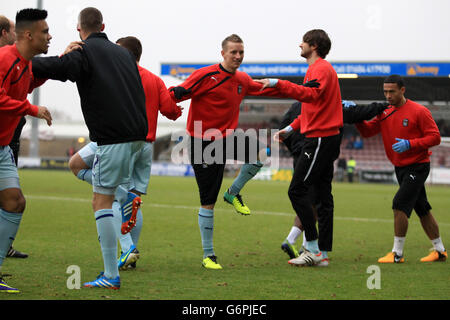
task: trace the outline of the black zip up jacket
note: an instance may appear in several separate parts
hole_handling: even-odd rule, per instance
[[[385,110],[389,104],[387,103],[380,103],[374,102],[368,105],[358,105],[345,108],[343,106],[343,122],[346,124],[353,124],[361,122],[365,120],[371,120],[371,119]],[[291,153],[294,156],[300,153],[304,143],[305,136],[298,131],[293,131],[288,137],[283,140],[283,142]],[[289,110],[284,115],[281,121],[279,128],[281,130],[287,126],[301,114],[301,102],[297,102],[292,104]]]
[[[147,118],[145,104],[145,96],[136,62],[128,50],[109,41],[105,33],[93,33],[85,40],[81,50],[73,51],[60,57],[37,57],[32,59],[32,70],[35,77],[65,81],[69,80],[76,83],[81,101],[82,112],[87,126],[89,130],[90,140],[95,142],[99,145],[114,144],[141,140],[145,141],[148,130]]]

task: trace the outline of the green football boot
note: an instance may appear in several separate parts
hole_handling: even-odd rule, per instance
[[[204,258],[202,262],[202,266],[207,269],[218,270],[222,269],[222,266],[218,263],[217,262],[217,257],[213,255],[212,256],[208,256],[205,258]]]
[[[241,214],[242,215],[250,215],[250,209],[243,203],[242,198],[239,194],[235,196],[230,194],[229,194],[227,190],[224,195],[224,201],[234,206],[236,212]]]
[[[287,253],[290,259],[293,259],[299,257],[300,254],[299,253],[295,246],[289,243],[286,238],[286,240],[282,243],[281,248],[282,250]]]

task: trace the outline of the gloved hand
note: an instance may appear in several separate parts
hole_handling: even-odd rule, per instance
[[[320,86],[320,83],[316,81],[318,80],[316,79],[312,79],[314,80],[311,80],[301,85],[307,87],[311,87],[316,88]]]
[[[368,106],[376,110],[377,110],[377,114],[379,114],[386,110],[389,105],[389,103],[385,102],[379,103],[381,102],[373,102]]]
[[[409,140],[405,139],[401,139],[397,138],[396,139],[398,142],[392,145],[392,148],[395,152],[400,153],[401,153],[410,149],[410,144]]]
[[[188,94],[191,92],[180,86],[178,86],[170,89],[170,91],[173,91],[176,99],[182,99],[183,96]]]
[[[356,106],[356,103],[354,101],[342,100],[342,104],[344,108],[348,108],[352,106]]]

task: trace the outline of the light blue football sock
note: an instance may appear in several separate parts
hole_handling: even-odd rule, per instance
[[[122,253],[126,252],[130,249],[133,244],[132,239],[130,233],[125,234],[125,235],[121,233],[122,217],[120,203],[119,205],[118,201],[114,201],[113,204],[112,208],[114,212],[114,221],[115,229],[120,245]]]
[[[120,235],[119,240],[122,254],[128,251],[129,251],[133,244],[134,244],[132,238],[130,231],[129,233],[123,234]]]
[[[317,240],[307,241],[306,242],[306,249],[312,253],[317,254],[320,252],[318,244],[318,240],[316,239]]]
[[[9,249],[11,245],[14,240],[18,230],[23,214],[21,213],[13,213],[5,211],[2,209],[0,209],[0,267],[1,267]]]
[[[209,209],[201,208],[200,207],[198,215],[198,221],[202,242],[202,246],[204,253],[204,259],[208,256],[214,255],[213,244],[213,237],[214,215],[214,211]]]
[[[139,240],[143,224],[143,215],[141,209],[139,209],[136,216],[136,224],[134,228],[130,232],[133,244],[137,247],[138,245]]]
[[[119,239],[121,235],[122,216],[121,211],[121,207],[119,203],[115,200],[112,205],[113,215],[114,215],[113,218],[114,226],[117,238]]]
[[[119,185],[116,189],[115,194],[115,198],[119,203],[121,206],[125,203],[128,198],[128,189],[121,185]]]
[[[83,181],[85,181],[92,185],[92,169],[82,169],[78,172],[77,177],[77,178]]]
[[[133,245],[137,248],[140,235],[142,228],[143,222],[143,218],[141,209],[139,209],[136,216],[136,224],[134,228],[128,233],[124,235],[120,231],[119,239],[122,253],[123,252],[127,252],[131,247]]]
[[[243,164],[242,166],[239,174],[233,182],[231,186],[228,191],[230,195],[235,195],[239,194],[242,189],[248,181],[252,179],[260,170],[263,166],[264,165],[260,162],[255,163],[257,164]]]
[[[96,225],[102,253],[104,265],[104,276],[111,279],[116,278],[119,274],[117,266],[117,232],[116,228],[115,219],[118,219],[114,215],[115,210],[111,209],[102,209],[95,212]]]
[[[323,259],[329,258],[328,257],[327,251],[321,251],[322,253]]]

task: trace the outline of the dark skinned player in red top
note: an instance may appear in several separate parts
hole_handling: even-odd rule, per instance
[[[32,70],[31,60],[35,55],[47,52],[50,39],[49,29],[46,20],[47,14],[46,10],[30,9],[25,9],[18,12],[16,16],[16,27],[17,39],[15,44],[0,48],[0,79],[1,83],[0,92],[0,205],[0,270],[4,259],[18,230],[25,208],[26,201],[20,189],[19,178],[12,151],[8,145],[22,116],[29,115],[47,120],[47,125],[51,125],[52,119],[51,115],[46,107],[32,105],[27,99],[27,95],[36,86],[43,83],[34,81]],[[19,290],[6,284],[0,271],[0,293],[18,293]]]
[[[413,208],[419,217],[422,227],[433,245],[434,250],[427,256],[422,258],[421,262],[445,261],[448,256],[439,234],[439,227],[431,212],[431,206],[426,197],[425,182],[430,172],[430,158],[431,152],[429,148],[440,144],[440,134],[437,126],[429,110],[423,106],[406,98],[404,94],[406,89],[402,78],[397,75],[391,75],[385,79],[383,86],[384,94],[390,105],[384,112],[369,122],[365,121],[356,125],[363,137],[371,137],[381,132],[385,150],[387,157],[395,167],[395,173],[400,186],[393,200],[392,208],[394,215],[394,243],[392,251],[377,261],[381,263],[404,263],[403,250],[409,220]]]

